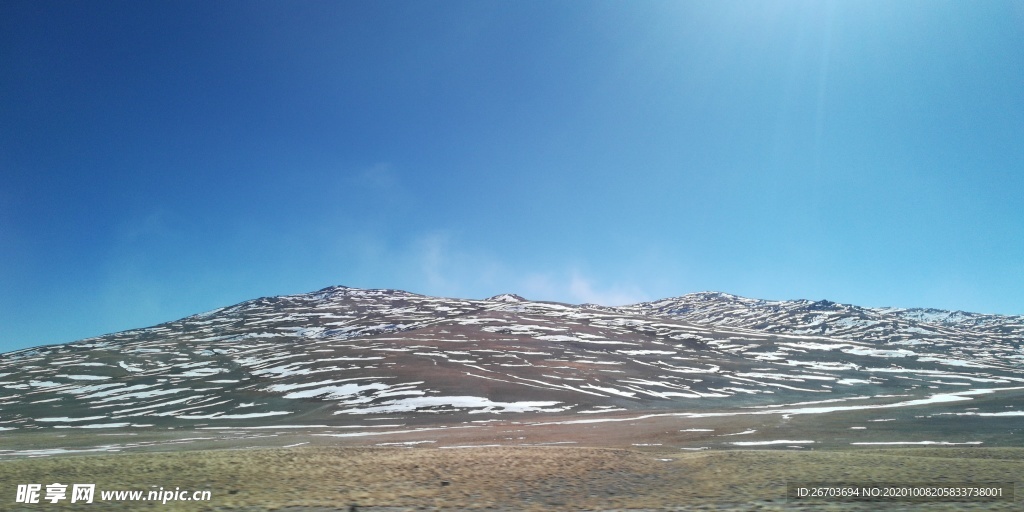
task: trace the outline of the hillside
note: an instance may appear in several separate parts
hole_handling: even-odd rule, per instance
[[[1022,318],[910,309],[869,309],[826,302],[753,300],[719,293],[701,293],[619,308],[529,301],[510,293],[481,301],[431,297],[399,291],[331,287],[308,294],[262,298],[167,323],[59,345],[17,351],[0,355],[0,430],[215,427],[265,425],[380,426],[380,419],[401,414],[405,424],[551,416],[588,418],[634,411],[687,414],[745,410],[794,414],[965,401],[976,395],[1011,392],[1024,387],[1024,353],[1021,348]],[[961,411],[973,415],[1015,415],[1019,410]]]

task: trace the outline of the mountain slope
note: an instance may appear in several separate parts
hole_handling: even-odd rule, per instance
[[[746,298],[717,292],[702,292],[620,308],[625,312],[666,316],[701,324],[739,327],[775,333],[820,335],[851,340],[896,343],[909,341],[1017,344],[1024,338],[1024,316],[991,315],[934,309],[868,308],[826,301],[772,301]]]
[[[399,291],[332,287],[307,294],[262,298],[148,328],[0,355],[0,429],[197,427],[206,426],[315,424],[372,428],[397,415],[407,424],[539,415],[594,417],[618,411],[715,411],[790,406],[806,402],[889,406],[994,389],[1024,386],[1024,354],[1021,349],[1021,318],[926,310],[874,309],[811,301],[761,301],[712,292],[617,308],[529,301],[509,293],[483,300],[436,298]]]

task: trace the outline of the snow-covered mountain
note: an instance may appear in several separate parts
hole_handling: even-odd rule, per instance
[[[487,418],[514,415],[599,415],[622,411],[702,411],[855,400],[862,404],[926,401],[952,393],[1024,386],[1024,317],[914,309],[864,308],[827,302],[754,300],[720,293],[702,293],[617,308],[530,301],[509,293],[482,300],[431,297],[400,291],[332,287],[307,294],[262,298],[167,323],[58,345],[0,354],[0,430],[320,424],[369,428],[399,414],[404,424],[429,423],[443,417]]]
[[[767,332],[822,335],[851,340],[896,343],[914,341],[920,342],[1013,343],[1024,339],[1024,316],[1005,316],[919,308],[868,308],[822,300],[773,301],[747,298],[718,292],[702,292],[620,308],[624,312],[666,316],[701,324],[738,327]]]

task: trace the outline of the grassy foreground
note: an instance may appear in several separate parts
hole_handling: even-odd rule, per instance
[[[713,451],[687,452],[638,449],[539,447],[421,448],[299,447],[113,454],[9,460],[0,462],[0,510],[275,510],[308,511],[355,510],[365,511],[498,509],[507,510],[1022,510],[1022,500],[984,503],[794,503],[785,499],[786,481],[821,482],[938,483],[1017,482],[1018,493],[1024,492],[1024,448],[931,448],[825,451]],[[15,504],[16,486],[25,483],[51,484],[97,483],[95,503]],[[213,499],[205,502],[172,501],[168,502],[100,501],[99,490],[146,490],[160,487],[193,491],[209,490]]]

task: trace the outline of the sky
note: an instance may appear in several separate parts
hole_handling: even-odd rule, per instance
[[[1001,314],[1024,314],[1024,6],[1021,2],[881,1],[371,1],[84,1],[6,0],[0,3],[0,351],[64,342],[168,321],[263,296],[302,293],[333,285],[400,289],[429,295],[480,298],[510,291],[535,300],[617,305],[712,290],[765,299],[826,299],[865,306],[931,307]]]

